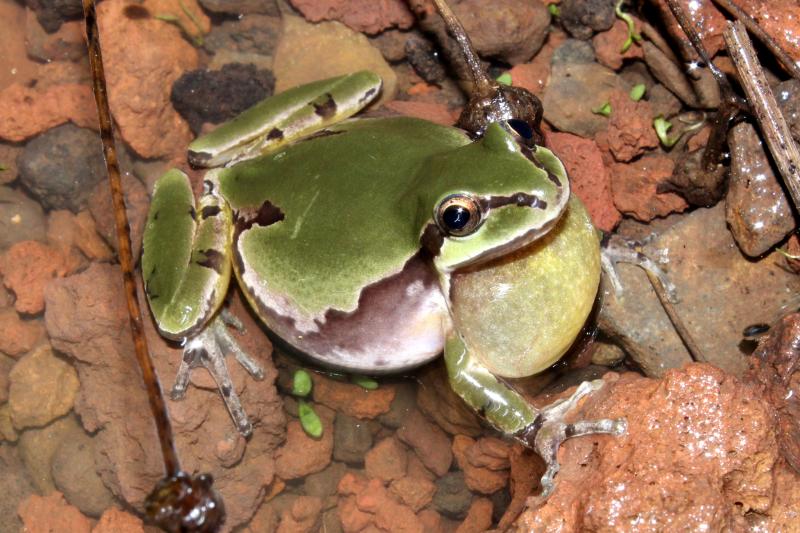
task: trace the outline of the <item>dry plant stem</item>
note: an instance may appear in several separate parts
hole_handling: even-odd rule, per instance
[[[672,48],[663,37],[660,32],[647,22],[645,21],[641,21],[641,34],[650,41],[666,56],[676,65],[680,63]]]
[[[703,62],[709,69],[714,77],[720,85],[721,90],[728,83],[727,79],[723,73],[714,65],[703,45],[699,35],[685,11],[677,0],[667,0],[667,4],[698,55]]]
[[[739,21],[743,23],[749,32],[750,32],[773,53],[778,60],[791,76],[800,81],[800,66],[797,65],[788,54],[771,36],[766,33],[754,19],[730,0],[711,0],[716,4],[732,15]]]
[[[654,274],[645,268],[644,270],[662,306],[676,331],[695,362],[708,362],[708,360],[686,327],[673,305],[659,278]]]
[[[800,151],[793,139],[789,127],[780,111],[757,58],[743,23],[737,21],[729,23],[723,34],[728,52],[738,73],[739,80],[747,96],[750,105],[775,162],[791,195],[796,209],[800,209]]]
[[[144,333],[142,316],[138,301],[133,268],[134,263],[131,248],[130,232],[124,200],[108,101],[99,37],[94,0],[83,0],[83,4],[87,41],[94,93],[99,117],[101,136],[113,202],[119,249],[119,258],[122,271],[132,336],[136,355],[147,390],[150,406],[155,420],[167,476],[175,476],[180,470],[179,460],[174,445],[173,434],[164,399],[148,349]]]

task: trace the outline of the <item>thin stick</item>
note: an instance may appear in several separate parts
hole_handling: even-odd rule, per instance
[[[784,68],[796,79],[800,80],[800,66],[797,65],[783,48],[768,34],[761,28],[759,23],[730,0],[711,0],[732,15],[739,21],[743,23],[747,29],[751,33],[772,52]]]
[[[708,362],[707,358],[686,327],[675,308],[661,281],[657,275],[647,269],[643,269],[645,272],[663,308],[676,331],[695,362]]]
[[[727,49],[737,70],[740,82],[747,96],[750,106],[777,166],[792,197],[796,209],[800,209],[800,151],[792,137],[790,129],[778,107],[774,96],[765,77],[743,23],[730,21],[723,33]]]
[[[138,301],[133,267],[134,263],[131,248],[130,230],[124,200],[109,106],[97,25],[96,13],[94,0],[83,0],[83,6],[90,64],[92,72],[93,87],[99,118],[101,136],[113,202],[119,249],[119,258],[122,271],[130,324],[136,355],[148,393],[150,407],[155,421],[167,476],[172,477],[180,472],[180,463],[175,449],[172,430],[161,388],[148,349],[144,333],[142,316]]]

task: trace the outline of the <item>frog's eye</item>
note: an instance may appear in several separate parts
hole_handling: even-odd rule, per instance
[[[464,194],[454,194],[442,200],[436,210],[436,223],[444,233],[450,236],[465,236],[474,232],[479,226],[482,220],[482,213],[480,205],[476,199],[471,196]]]
[[[523,139],[527,141],[533,138],[534,131],[530,124],[523,120],[519,119],[511,119],[507,121],[508,126],[518,135]]]

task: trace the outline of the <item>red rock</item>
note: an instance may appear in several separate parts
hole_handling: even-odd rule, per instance
[[[506,486],[508,479],[508,471],[504,470],[495,470],[473,464],[469,455],[480,457],[480,452],[475,452],[469,453],[472,449],[477,447],[476,442],[472,439],[466,436],[460,435],[455,435],[452,446],[453,453],[459,466],[464,472],[466,484],[472,491],[484,494],[491,494]],[[475,462],[479,462],[477,458]]]
[[[610,169],[611,177],[611,184],[614,203],[618,210],[639,220],[645,222],[649,221],[656,217],[662,217],[675,212],[681,212],[688,208],[686,201],[680,196],[674,193],[657,193],[657,186],[672,174],[674,163],[668,156],[650,155],[628,164],[622,163],[613,164]]]
[[[506,530],[517,519],[524,508],[529,497],[534,489],[539,486],[539,480],[544,471],[544,462],[531,450],[516,442],[509,451],[510,469],[510,482],[509,487],[512,499],[497,526],[500,531]]]
[[[68,358],[76,361],[80,384],[75,410],[83,426],[94,435],[96,465],[103,481],[119,499],[140,510],[146,495],[163,475],[159,446],[139,370],[135,362],[119,267],[93,262],[86,271],[51,283],[46,290],[47,307],[45,321],[53,346]],[[235,430],[218,392],[189,387],[184,401],[167,401],[179,455],[185,470],[212,473],[217,489],[225,500],[228,527],[234,528],[250,519],[273,480],[275,451],[284,439],[285,421],[281,403],[274,386],[276,371],[269,358],[260,357],[262,348],[270,346],[257,324],[235,306],[233,311],[243,321],[248,335],[231,332],[243,348],[259,360],[265,371],[265,380],[255,382],[239,365],[229,361],[231,377],[254,428],[240,461],[230,466],[227,457],[219,458],[215,453],[219,442],[228,440]],[[152,320],[146,315],[144,322],[146,338],[163,388],[168,391],[181,357],[180,350],[164,341],[155,331]],[[147,310],[140,288],[140,307]]]
[[[365,458],[365,469],[368,477],[378,479],[387,483],[401,478],[406,474],[407,464],[407,450],[393,437],[389,437],[381,441],[366,453]]]
[[[747,0],[736,3],[739,7],[754,18],[762,30],[775,39],[795,62],[800,62],[800,4],[791,0],[776,1],[756,0]]]
[[[606,140],[611,153],[617,161],[627,162],[642,154],[647,150],[658,147],[659,141],[652,124],[653,118],[653,113],[650,103],[644,100],[634,102],[627,93],[620,91],[614,91],[610,97],[610,104],[612,109],[606,132]]]
[[[452,126],[458,118],[459,112],[450,110],[446,105],[432,102],[394,100],[386,103],[384,107],[388,109],[407,116],[423,119],[446,126]]]
[[[311,496],[299,496],[292,502],[291,506],[282,513],[280,523],[276,533],[308,533],[319,530],[314,527],[317,523],[321,515],[323,502],[320,498]]]
[[[373,522],[373,515],[360,510],[356,504],[356,497],[351,495],[340,500],[337,509],[338,514],[344,533],[354,533],[364,531]]]
[[[715,6],[712,0],[679,0],[679,4],[689,17],[691,23],[698,31],[702,42],[708,53],[709,57],[713,57],[720,50],[724,48],[724,40],[722,34],[726,24],[726,20],[724,16]],[[666,0],[656,0],[654,3],[660,11],[662,20],[667,25],[667,29],[674,39],[682,41],[686,49],[691,49],[691,45],[669,9]]]
[[[551,60],[555,49],[566,39],[566,35],[560,31],[552,30],[549,34],[543,47],[530,62],[515,65],[509,72],[511,76],[513,85],[527,89],[535,95],[542,98],[550,76]]]
[[[11,246],[0,258],[0,272],[3,276],[4,285],[16,294],[15,308],[19,313],[36,314],[44,310],[44,288],[53,278],[62,277],[67,273],[65,258],[57,249],[36,241],[21,241]]]
[[[420,384],[417,388],[417,404],[421,411],[431,419],[442,429],[452,435],[461,434],[475,437],[483,433],[483,429],[480,420],[475,412],[453,390],[449,383],[444,364],[427,365],[416,374]]]
[[[369,527],[377,527],[379,531],[415,532],[424,530],[421,522],[410,507],[399,502],[383,485],[382,481],[375,479],[368,480],[360,475],[349,472],[341,478],[337,489],[339,493],[346,497],[339,502],[339,515],[345,532],[367,531]]]
[[[182,37],[178,28],[151,17],[131,17],[126,14],[128,3],[124,0],[112,0],[101,3],[97,10],[100,35],[125,35],[126,39],[109,39],[102,41],[111,109],[122,137],[140,156],[147,158],[155,158],[184,152],[192,136],[187,124],[171,106],[170,91],[174,82],[184,71],[195,69],[198,64],[198,51]]]
[[[414,18],[406,3],[402,0],[291,0],[291,4],[310,22],[319,22],[325,20],[335,20],[343,23],[355,31],[370,34],[376,34],[390,28],[408,29],[414,24]]]
[[[411,447],[424,465],[438,476],[444,475],[449,469],[453,458],[448,437],[441,429],[430,422],[418,411],[413,411],[408,416],[404,424],[397,432],[397,437],[403,442]]]
[[[422,523],[426,532],[433,533],[439,533],[444,531],[442,521],[442,517],[435,511],[431,509],[425,509],[420,511],[417,516]]]
[[[380,384],[379,388],[374,390],[368,390],[358,385],[333,380],[316,373],[312,375],[314,383],[314,400],[338,412],[342,412],[350,416],[363,419],[370,419],[375,418],[379,415],[388,412],[395,395],[395,389],[392,385]]]
[[[92,529],[92,533],[144,533],[143,523],[141,519],[133,515],[114,507],[105,510],[96,526]]]
[[[623,53],[622,48],[628,36],[627,24],[620,19],[617,19],[611,29],[597,34],[592,38],[592,42],[598,62],[614,70],[619,70],[622,66],[625,59],[635,59],[644,57],[642,48],[635,43],[632,45]],[[641,24],[638,19],[633,18],[637,33],[641,33]]]
[[[280,478],[287,480],[294,479],[323,470],[331,461],[333,446],[333,427],[331,417],[326,417],[317,409],[324,426],[323,433],[321,439],[315,439],[307,435],[298,421],[291,421],[288,426],[286,443],[276,452],[276,472]]]
[[[0,352],[12,357],[17,357],[29,351],[44,338],[45,330],[43,323],[39,319],[29,320],[22,320],[14,309],[0,309],[0,331],[2,331],[2,335],[0,335]]]
[[[368,483],[368,479],[359,473],[358,474],[351,471],[344,473],[337,486],[337,493],[344,495],[356,495],[365,489]]]
[[[556,488],[544,505],[532,507],[520,517],[516,527],[523,531],[558,529],[568,531],[629,528],[632,521],[646,521],[648,530],[748,530],[744,516],[751,512],[768,517],[775,493],[774,468],[779,457],[773,409],[755,388],[707,364],[691,364],[680,370],[669,370],[662,381],[624,374],[587,399],[572,416],[583,419],[627,417],[626,435],[617,437],[601,435],[571,439],[563,444],[559,455],[561,465]],[[768,526],[765,531],[777,530]]]
[[[491,470],[507,470],[510,466],[510,461],[509,457],[511,446],[508,442],[496,437],[482,437],[476,441],[474,445],[467,450],[467,457],[470,463],[476,466],[490,469]]]
[[[78,509],[66,503],[63,496],[60,492],[55,491],[44,497],[33,494],[19,504],[18,513],[24,524],[24,531],[31,533],[50,533],[54,532],[89,533],[91,529],[91,520],[80,513]]]
[[[491,501],[486,498],[475,498],[471,504],[466,517],[459,527],[457,528],[456,533],[480,533],[489,530],[492,524],[492,520],[493,506]]]
[[[74,84],[63,84],[42,89],[24,86],[15,83],[0,91],[0,139],[16,142],[22,141],[71,120],[80,127],[97,128],[97,118],[95,105],[90,86]]]
[[[595,226],[604,231],[612,231],[621,219],[621,215],[614,205],[614,201],[611,192],[611,179],[603,163],[601,152],[596,143],[592,139],[587,139],[568,133],[547,133],[546,138],[546,144],[563,162],[568,174],[573,193],[585,204]]]
[[[418,512],[431,502],[436,490],[436,485],[429,479],[421,477],[416,477],[406,476],[392,482],[389,489],[390,493],[398,497],[400,501],[416,512]]]

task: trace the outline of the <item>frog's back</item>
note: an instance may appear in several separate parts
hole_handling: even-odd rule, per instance
[[[409,285],[424,287],[409,306],[439,306],[435,276],[421,264],[408,265],[418,252],[420,231],[407,209],[429,209],[433,206],[415,206],[409,192],[422,185],[414,182],[424,175],[424,163],[432,156],[467,144],[469,140],[463,132],[417,119],[399,117],[350,121],[330,128],[266,156],[240,163],[219,173],[220,190],[233,209],[236,225],[234,232],[234,266],[243,288],[268,325],[279,330],[280,337],[292,339],[291,331],[306,338],[320,332],[332,320],[364,311],[365,303],[358,304],[364,290],[392,278],[395,305]]]

